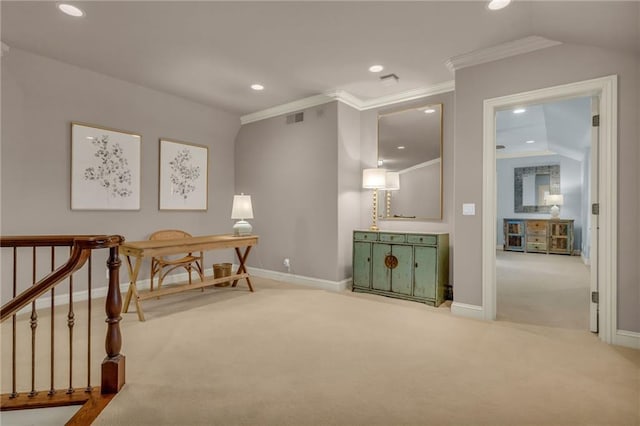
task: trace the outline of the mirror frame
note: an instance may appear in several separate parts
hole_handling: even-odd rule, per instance
[[[380,216],[380,220],[391,221],[441,221],[443,218],[443,212],[444,208],[443,203],[443,180],[444,176],[443,153],[443,137],[444,131],[443,127],[444,121],[444,104],[440,102],[420,104],[386,112],[378,112],[377,119],[377,155],[376,157],[379,161],[380,151],[380,126],[381,118],[388,116],[395,115],[409,111],[425,109],[429,107],[439,107],[439,127],[440,131],[439,138],[440,169],[439,176],[439,205],[438,216],[432,217],[423,217],[419,216],[407,217],[403,217],[385,216],[386,210]],[[385,203],[383,197],[380,203],[383,207]],[[386,190],[381,190],[386,196]]]
[[[523,176],[531,174],[550,174],[550,194],[560,194],[560,165],[546,165],[544,166],[540,166],[518,167],[514,168],[514,213],[549,213],[551,206],[547,205],[539,205],[533,206],[527,205],[523,205]]]

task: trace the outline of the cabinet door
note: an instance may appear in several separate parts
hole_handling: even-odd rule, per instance
[[[415,247],[415,268],[414,272],[415,276],[414,292],[414,296],[419,297],[423,297],[436,300],[437,255],[437,249],[434,247]]]
[[[371,243],[365,242],[354,242],[353,263],[353,286],[366,288],[370,288],[371,268]]]
[[[413,246],[394,245],[392,248],[392,259],[390,259],[396,266],[391,269],[391,290],[395,293],[410,295],[412,294],[412,280],[413,276],[412,272],[413,260]],[[394,257],[397,260],[393,260]]]
[[[389,255],[391,255],[392,246],[388,244],[373,244],[372,251],[372,285],[373,289],[388,291],[391,291],[391,270],[385,264],[385,258]]]

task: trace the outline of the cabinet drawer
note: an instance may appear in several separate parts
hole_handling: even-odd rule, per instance
[[[407,235],[407,243],[418,244],[433,245],[437,244],[437,236],[433,235],[414,235],[411,234]]]
[[[547,234],[547,232],[546,228],[542,229],[528,229],[527,231],[527,235],[539,236],[543,236],[544,238]]]
[[[532,243],[528,242],[527,245],[527,251],[541,251],[546,252],[547,248],[547,244],[545,243]]]
[[[531,221],[527,221],[526,227],[527,229],[527,233],[542,232],[546,233],[547,228],[547,224],[545,221],[541,221],[529,220]]]
[[[378,234],[375,232],[365,232],[357,231],[355,232],[354,233],[354,240],[363,241],[376,241],[377,239]]]
[[[538,244],[543,243],[541,244],[546,244],[547,240],[546,237],[542,236],[533,236],[529,235],[527,238],[527,243],[530,244],[534,243]]]
[[[387,242],[403,243],[406,242],[406,238],[405,234],[398,234],[380,233],[380,241]]]

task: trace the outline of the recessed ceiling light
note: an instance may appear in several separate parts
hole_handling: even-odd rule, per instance
[[[378,163],[378,167],[379,167],[383,166],[384,162],[384,160],[383,159],[379,159],[377,165]]]
[[[524,142],[527,144],[532,144],[536,142],[533,140],[528,140]]]
[[[525,112],[527,110],[524,108],[516,108],[518,109],[514,109],[513,112],[515,114],[521,114]]]
[[[255,90],[256,91],[260,91],[264,90],[264,86],[256,83],[251,85],[251,89]]]
[[[424,112],[424,113],[429,114],[434,113],[435,111],[435,109],[431,108],[427,108],[429,109],[425,109]]]
[[[512,0],[491,0],[488,5],[489,10],[498,10],[503,8],[509,5],[511,1]]]
[[[84,12],[82,10],[75,6],[69,4],[65,4],[63,3],[58,5],[59,10],[66,14],[70,16],[76,17],[80,17],[84,16]]]
[[[401,150],[405,149],[405,146],[398,146],[397,149]]]
[[[369,67],[369,71],[373,73],[377,73],[382,71],[385,68],[381,65],[373,65]]]

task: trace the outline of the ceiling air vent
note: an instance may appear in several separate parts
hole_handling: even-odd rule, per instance
[[[290,114],[286,116],[286,124],[292,124],[302,122],[304,119],[304,114],[303,112],[300,112],[296,113]]]

